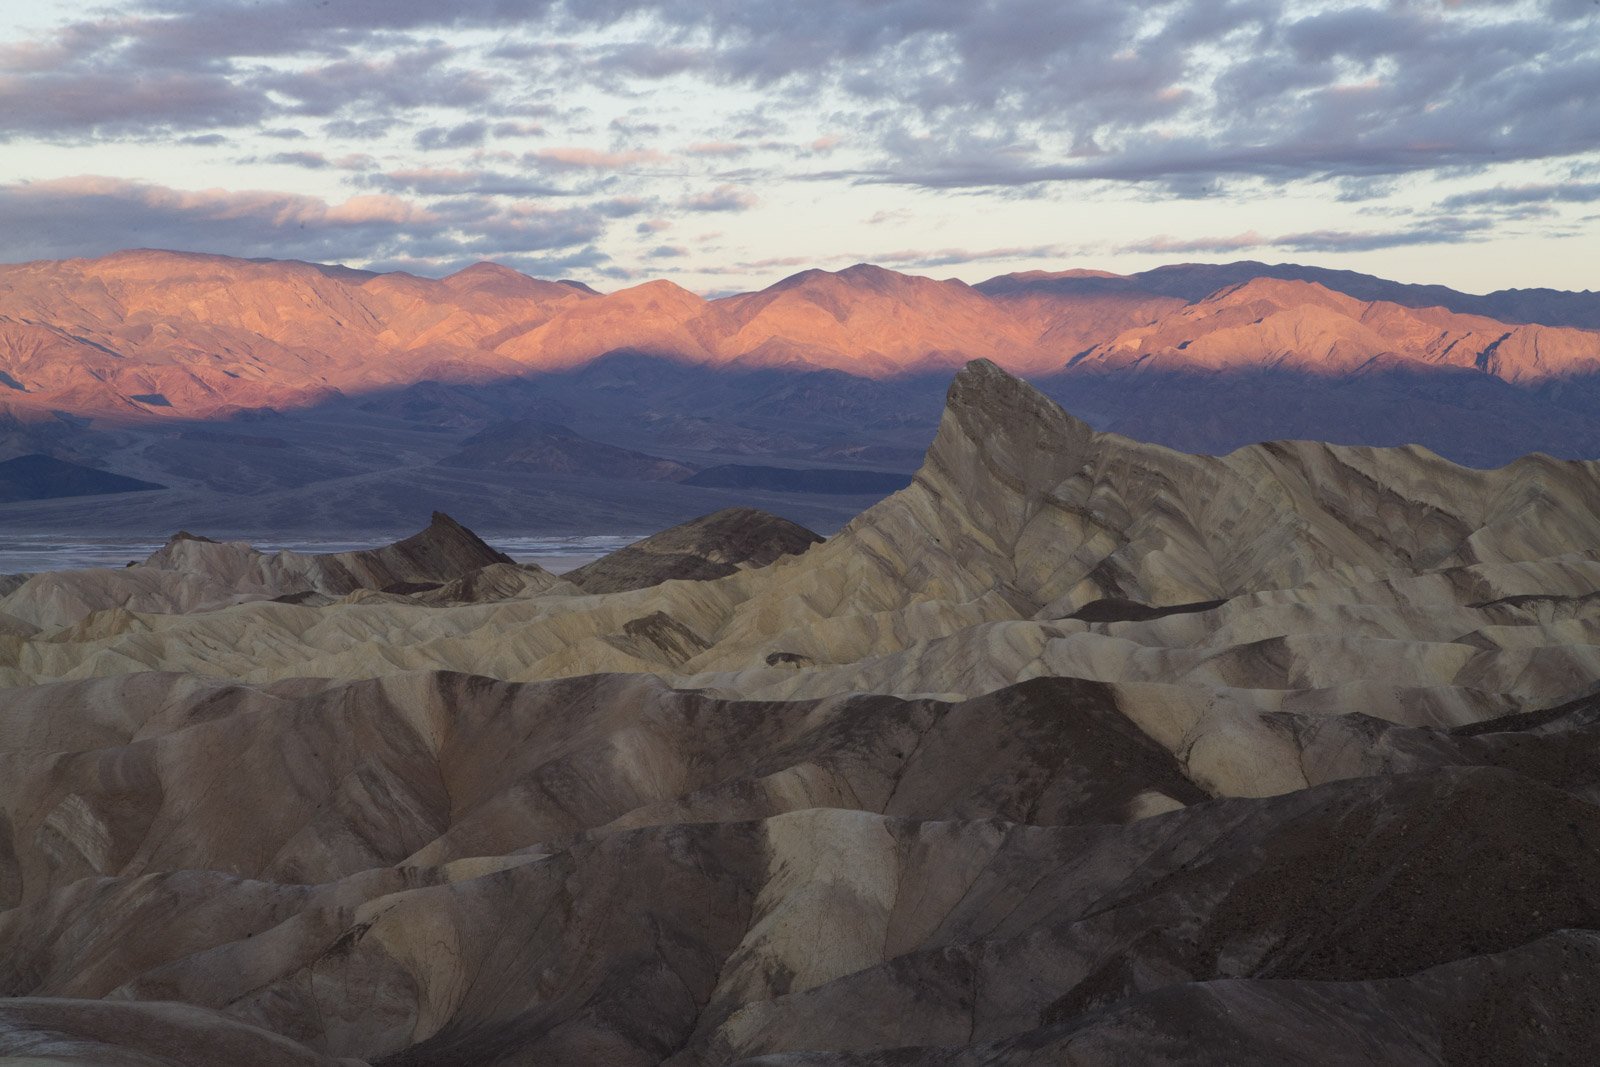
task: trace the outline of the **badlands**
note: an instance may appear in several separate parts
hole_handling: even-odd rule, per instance
[[[0,578],[0,1056],[47,1064],[318,1065],[576,1064],[1583,1063],[1595,1039],[1600,966],[1600,464],[1529,455],[1493,471],[1459,467],[1426,450],[1276,441],[1203,457],[1096,431],[991,362],[957,372],[933,443],[913,480],[828,539],[756,511],[711,515],[563,577],[512,562],[447,516],[390,548],[332,556],[276,555],[183,533],[139,565]]]

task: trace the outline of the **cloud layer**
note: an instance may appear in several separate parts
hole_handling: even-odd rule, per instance
[[[727,0],[334,0],[148,0],[74,19],[0,47],[0,139],[103,158],[108,146],[175,144],[227,153],[241,165],[285,168],[344,184],[346,197],[239,192],[182,193],[157,181],[111,183],[53,175],[0,187],[0,217],[18,220],[16,247],[47,255],[75,250],[74,231],[266,254],[344,255],[383,262],[454,263],[485,250],[534,262],[618,263],[626,256],[678,259],[684,244],[660,245],[637,219],[608,236],[610,222],[634,215],[682,225],[696,217],[780,209],[776,188],[806,183],[837,190],[881,188],[1004,199],[1127,191],[1164,200],[1272,195],[1274,188],[1325,184],[1329,200],[1373,199],[1403,219],[1277,233],[1131,235],[1108,250],[1210,254],[1249,248],[1342,252],[1487,240],[1504,221],[1528,222],[1600,200],[1600,5],[1591,0],[1314,2],[1310,0],[1176,0],[1136,5],[1110,0],[830,0],[784,5]],[[1414,183],[1446,178],[1465,184],[1423,203]],[[52,220],[28,215],[48,203]]]

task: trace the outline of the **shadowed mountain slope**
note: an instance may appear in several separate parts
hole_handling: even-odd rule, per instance
[[[0,461],[0,503],[18,501],[160,490],[165,486],[118,475],[43,455],[33,454]]]

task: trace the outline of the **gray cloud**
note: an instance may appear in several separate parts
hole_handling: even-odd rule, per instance
[[[311,151],[296,151],[275,153],[265,157],[261,161],[266,163],[297,166],[312,169],[325,169],[331,164],[323,153]]]
[[[567,196],[567,192],[533,176],[520,175],[479,168],[433,167],[413,167],[386,171],[371,170],[355,178],[355,184],[365,188],[435,197],[466,195],[529,198],[550,198]]]
[[[1251,250],[1268,248],[1296,252],[1339,253],[1433,244],[1457,244],[1484,239],[1492,225],[1488,220],[1440,218],[1415,227],[1380,231],[1323,230],[1268,236],[1252,231],[1234,235],[1196,238],[1153,237],[1119,247],[1118,252],[1172,255],[1230,255]]]
[[[460,148],[481,145],[489,135],[489,124],[481,120],[473,120],[450,127],[432,126],[417,132],[414,137],[414,142],[417,147],[423,149]]]
[[[1500,186],[1452,196],[1441,201],[1440,208],[1447,210],[1458,210],[1466,208],[1494,208],[1533,204],[1568,203],[1591,203],[1600,201],[1600,181],[1587,182],[1540,183],[1509,187]]]
[[[319,151],[261,152],[257,161],[352,172],[344,179],[364,193],[417,198],[429,216],[409,239],[369,222],[380,260],[420,262],[425,252],[450,260],[496,244],[505,250],[587,247],[610,221],[640,215],[748,210],[762,181],[805,178],[1032,197],[1059,183],[1140,183],[1148,196],[1208,197],[1249,183],[1330,180],[1340,201],[1387,199],[1416,172],[1469,176],[1506,161],[1562,160],[1544,170],[1571,180],[1482,189],[1446,198],[1436,210],[1472,215],[1393,228],[1179,240],[1164,251],[1267,247],[1329,253],[1480,239],[1491,215],[1502,221],[1599,199],[1600,4],[1570,0],[1459,4],[1391,0],[1369,5],[1278,0],[1169,0],[1150,6],[1107,0],[819,0],[802,6],[708,0],[137,0],[0,48],[0,137],[74,143],[116,137],[221,147],[240,132],[311,142]],[[314,247],[345,248],[357,228],[311,210],[307,231],[264,225],[248,209],[231,232],[197,208],[171,210],[159,196],[125,194],[135,220],[107,232],[129,232],[166,217],[174,229],[158,242],[208,247],[206,235],[268,254],[314,255]],[[681,119],[683,87],[721,89],[738,109],[692,129]],[[410,140],[412,161],[340,162],[348,144],[396,135]],[[956,249],[905,253],[907,266],[949,265],[983,255]],[[115,196],[98,192],[63,210],[91,212]],[[539,138],[511,154],[498,138]],[[512,217],[530,201],[547,201],[535,215]]]
[[[956,248],[891,250],[863,256],[847,256],[842,258],[898,268],[916,268],[925,269],[1000,260],[1039,259],[1056,259],[1075,250],[1056,244],[1025,245],[984,249]]]
[[[70,139],[90,130],[122,134],[251,125],[279,113],[326,116],[357,136],[374,108],[391,117],[424,107],[478,109],[530,80],[571,94],[685,76],[761,89],[784,108],[833,92],[881,158],[857,177],[942,188],[999,187],[1086,180],[1201,182],[1213,176],[1253,175],[1276,179],[1401,173],[1421,169],[1568,156],[1600,150],[1600,7],[1571,0],[1534,4],[1292,7],[1272,0],[1176,0],[1152,7],[1109,0],[898,0],[868,5],[850,0],[779,6],[724,0],[463,0],[446,5],[416,0],[347,0],[319,5],[293,0],[150,0],[125,15],[85,20],[0,52],[0,122],[10,133]],[[515,79],[474,69],[449,47],[417,35],[485,26],[509,33],[493,54],[520,60]],[[606,44],[578,45],[568,36],[609,27]],[[251,62],[276,56],[302,60],[293,70]],[[418,136],[448,148],[448,134],[431,126]]]
[[[683,210],[695,212],[734,212],[747,210],[758,204],[758,196],[733,184],[725,183],[699,193],[690,195],[679,201],[678,206]]]
[[[303,195],[268,192],[192,192],[115,178],[87,177],[0,184],[0,231],[7,234],[6,253],[15,260],[101,254],[123,248],[153,246],[333,262],[350,260],[442,264],[470,262],[480,259],[559,260],[593,244],[604,232],[606,212],[583,203],[552,207],[542,203],[483,196],[452,197],[421,204],[386,193],[361,194],[338,204]]]

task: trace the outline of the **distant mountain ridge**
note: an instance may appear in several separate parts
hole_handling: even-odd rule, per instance
[[[997,276],[974,287],[990,296],[1046,291],[1059,295],[1128,292],[1195,301],[1220,290],[1259,278],[1309,281],[1360,300],[1389,302],[1412,308],[1439,307],[1458,313],[1486,316],[1510,323],[1600,329],[1600,292],[1555,290],[1547,288],[1505,289],[1477,296],[1444,286],[1397,282],[1353,271],[1292,264],[1269,264],[1253,260],[1220,264],[1172,264],[1128,275],[1076,270],[1057,272],[1033,271]]]
[[[1221,454],[1268,439],[1424,446],[1463,464],[1492,468],[1533,452],[1574,459],[1600,457],[1600,336],[1600,294],[1510,291],[1482,296],[1293,264],[1181,264],[1129,275],[1084,270],[1019,272],[972,285],[860,264],[837,271],[804,270],[758,291],[708,299],[664,279],[602,294],[577,281],[538,279],[486,262],[437,279],[295,262],[134,249],[98,258],[0,266],[0,462],[33,454],[166,488],[91,502],[88,484],[63,479],[47,497],[31,491],[0,504],[0,529],[157,534],[196,523],[243,537],[397,529],[444,509],[483,531],[595,533],[657,528],[731,507],[758,507],[826,533],[905,480],[932,436],[950,371],[977,357],[1022,376],[1095,428],[1191,452]]]
[[[1376,358],[1467,368],[1518,383],[1559,379],[1600,369],[1600,295],[1517,289],[1481,296],[1313,267],[1251,263],[1178,265],[1125,276],[1085,271],[1009,274],[970,287],[861,264],[838,271],[806,270],[757,292],[707,300],[664,279],[601,295],[580,283],[537,280],[496,264],[480,263],[438,280],[287,261],[250,261],[210,255],[135,249],[92,260],[40,261],[0,269],[0,410],[130,419],[211,417],[254,408],[297,409],[326,399],[426,381],[482,382],[579,368],[611,353],[632,352],[705,367],[829,369],[877,379],[947,371],[972,358],[987,358],[1015,373],[1046,376],[1083,363],[1119,366],[1135,360],[1175,367],[1296,364],[1345,374]]]

